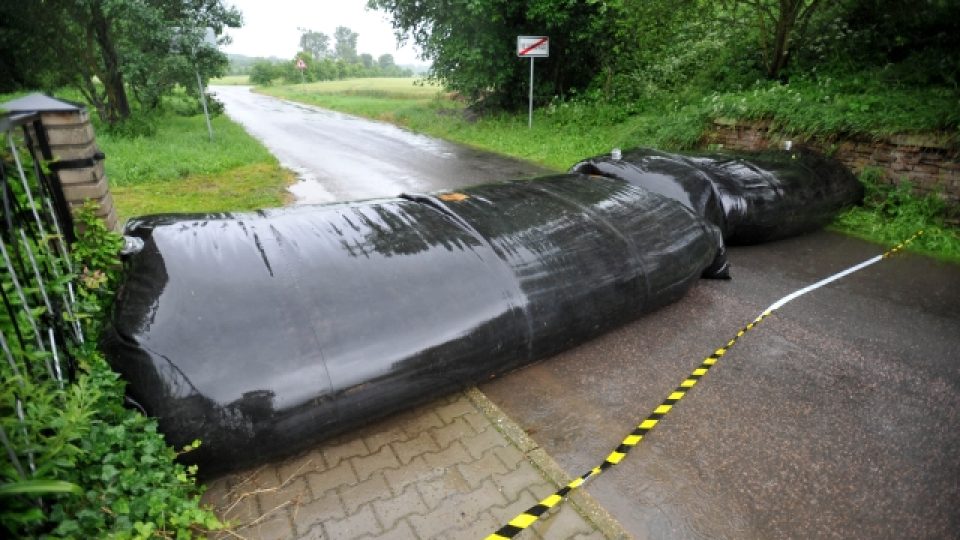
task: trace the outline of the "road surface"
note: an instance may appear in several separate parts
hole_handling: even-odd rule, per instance
[[[636,538],[865,538],[957,538],[960,533],[960,315],[960,267],[908,254],[883,262],[784,307],[746,336],[621,464],[586,487]],[[571,474],[580,474],[597,463],[706,356],[777,298],[879,253],[880,247],[832,233],[822,232],[771,244],[731,249],[732,281],[701,281],[682,301],[566,353],[480,387]],[[410,133],[393,127],[252,94],[242,87],[216,88],[229,113],[269,146],[281,160],[318,185],[297,195],[306,202],[389,196],[406,191],[425,191],[538,174],[539,168]]]
[[[302,180],[290,189],[299,203],[317,203],[385,197],[473,185],[484,182],[526,177],[545,173],[543,169],[515,159],[498,157],[467,147],[413,133],[382,122],[374,122],[335,112],[252,93],[246,86],[216,86],[211,89],[225,105],[228,115],[264,143],[283,165],[297,172]]]

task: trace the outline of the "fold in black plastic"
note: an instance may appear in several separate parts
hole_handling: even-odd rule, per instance
[[[574,165],[571,171],[619,179],[679,201],[719,227],[728,244],[751,244],[778,239],[817,229],[832,221],[841,210],[863,200],[863,188],[851,172],[838,162],[811,151],[801,150],[790,152],[771,151],[759,153],[670,154],[651,149],[637,148],[623,153],[621,160],[601,155]]]
[[[126,233],[144,240],[144,248],[130,258],[112,321],[102,344],[111,363],[129,383],[127,392],[158,420],[169,443],[178,446],[201,438],[201,449],[183,456],[208,475],[296,452],[322,439],[562,351],[680,297],[716,257],[719,237],[716,228],[676,201],[614,179],[573,174],[473,187],[461,192],[237,214],[152,216],[129,222]]]

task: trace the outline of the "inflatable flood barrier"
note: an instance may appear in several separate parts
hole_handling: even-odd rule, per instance
[[[128,223],[126,233],[144,240],[144,249],[128,258],[126,276],[102,345],[114,368],[128,381],[128,394],[154,416],[170,444],[177,448],[199,438],[203,446],[182,458],[199,465],[204,476],[290,454],[330,436],[565,350],[676,299],[713,263],[721,242],[718,229],[673,200],[616,179],[570,174],[479,186],[456,192],[352,203],[288,208],[247,214],[149,216]]]
[[[818,229],[833,220],[841,209],[861,202],[864,194],[862,186],[850,171],[838,162],[809,151],[690,155],[672,154],[650,149],[639,148],[622,153],[622,159],[604,156],[588,159],[574,166],[572,172],[601,175],[622,180],[681,202],[720,228],[728,244],[751,244],[783,238]]]

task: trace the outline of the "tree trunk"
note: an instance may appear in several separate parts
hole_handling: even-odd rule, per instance
[[[108,115],[107,122],[113,124],[130,116],[130,108],[120,64],[116,48],[110,36],[109,24],[99,3],[93,3],[91,7],[91,21],[97,43],[99,47],[103,64],[105,76],[103,82],[107,96],[108,108]]]

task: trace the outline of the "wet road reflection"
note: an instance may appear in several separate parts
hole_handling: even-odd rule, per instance
[[[497,156],[437,139],[413,133],[389,124],[371,121],[331,111],[252,93],[247,86],[215,86],[211,88],[226,107],[226,113],[267,146],[283,165],[297,172],[301,181],[290,188],[298,204],[313,204],[394,196],[404,192],[425,192],[539,175],[547,172],[525,162]]]

